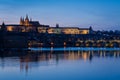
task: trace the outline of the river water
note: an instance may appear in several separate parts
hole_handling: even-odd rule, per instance
[[[0,55],[0,80],[120,80],[120,52],[119,48],[54,48],[56,49],[52,48],[32,48],[31,51],[9,51],[1,52]]]

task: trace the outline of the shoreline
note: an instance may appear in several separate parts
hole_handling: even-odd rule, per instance
[[[100,47],[102,48],[98,48],[94,47],[96,48],[92,47],[68,47],[64,48],[29,48],[29,50],[34,51],[101,51],[99,50],[111,51],[118,50],[119,52],[120,48],[104,48]]]
[[[98,47],[100,48],[96,47],[43,47],[37,48],[31,47],[33,48],[10,48],[6,49],[8,48],[2,49],[0,49],[0,51],[68,51],[72,50],[75,51],[79,50],[82,51],[80,50],[87,51],[93,51],[106,50],[110,51],[113,50],[120,50],[120,48],[116,47],[108,48],[110,47]]]

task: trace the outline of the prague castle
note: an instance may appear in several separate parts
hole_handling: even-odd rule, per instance
[[[20,23],[18,24],[12,24],[8,25],[4,24],[6,28],[6,31],[13,32],[36,32],[41,33],[56,34],[90,34],[92,31],[92,27],[88,28],[84,28],[72,27],[59,27],[59,24],[56,24],[56,27],[51,27],[48,25],[43,25],[38,22],[40,21],[33,21],[31,18],[30,20],[27,14],[26,17],[26,18],[21,17],[20,19]],[[1,26],[2,28],[2,25]]]

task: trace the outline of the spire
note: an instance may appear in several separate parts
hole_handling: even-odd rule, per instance
[[[6,27],[4,21],[1,26],[2,31],[6,31]]]
[[[92,26],[90,26],[89,29],[89,34],[92,34],[93,32]]]
[[[5,26],[5,23],[3,21],[2,26]]]
[[[27,14],[24,22],[24,24],[27,26],[29,26],[29,19]]]
[[[26,15],[26,20],[29,20],[27,13]]]
[[[22,16],[20,19],[20,25],[23,25],[24,23],[24,18]]]
[[[59,28],[59,24],[56,24],[56,28]]]
[[[93,30],[91,25],[89,28],[91,30]]]

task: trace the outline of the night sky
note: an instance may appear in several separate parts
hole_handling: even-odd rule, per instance
[[[73,26],[82,28],[92,26],[96,30],[120,30],[120,0],[0,0],[0,25],[4,20],[5,24],[13,24],[19,23],[19,19],[21,16],[25,17],[27,13],[33,20],[37,20],[40,21],[41,24],[46,24],[51,26],[55,26],[56,23],[59,23],[62,27],[66,26],[67,28],[68,26],[75,27]]]

